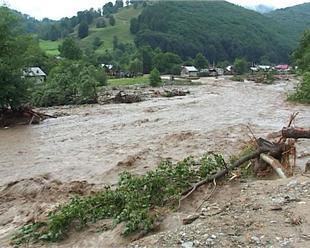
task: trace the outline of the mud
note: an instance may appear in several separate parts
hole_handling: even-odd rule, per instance
[[[225,78],[213,79],[200,79],[203,85],[183,86],[182,90],[187,90],[192,94],[171,98],[154,98],[141,102],[129,104],[94,105],[61,107],[45,109],[48,114],[60,116],[56,119],[49,119],[37,126],[23,126],[4,129],[0,129],[0,192],[2,199],[0,203],[0,243],[6,241],[16,226],[21,225],[28,218],[36,218],[34,211],[27,214],[25,212],[36,209],[33,204],[37,204],[39,208],[46,210],[67,199],[73,194],[82,194],[91,192],[97,186],[117,183],[117,175],[124,169],[140,175],[155,167],[161,159],[179,160],[189,155],[200,156],[206,152],[211,151],[223,153],[227,157],[235,153],[249,138],[248,124],[257,136],[265,136],[269,133],[277,131],[287,124],[290,114],[294,112],[300,112],[297,120],[298,126],[310,126],[310,105],[293,104],[286,102],[286,95],[298,82],[292,78],[288,81],[278,81],[272,85],[255,84],[251,82],[234,82]],[[60,246],[83,247],[87,242],[97,244],[98,235],[92,236],[87,234],[76,235]],[[117,229],[100,235],[101,244],[120,245],[129,241],[117,237]],[[309,159],[309,141],[300,141],[297,148],[299,153],[304,155],[297,158],[297,166],[304,167]],[[79,190],[73,192],[69,190],[72,181],[85,181],[85,185]]]
[[[182,225],[182,219],[189,216],[185,213],[173,216],[177,219],[173,221],[179,225],[160,233],[143,238],[127,246],[133,248],[151,248],[156,247],[165,248],[190,247],[195,248],[214,247],[218,248],[227,247],[287,247],[302,248],[310,246],[310,219],[308,209],[310,205],[309,188],[310,190],[310,181],[309,177],[298,176],[293,179],[267,181],[263,181],[232,182],[217,188],[211,200],[203,203],[201,208],[197,211],[193,206],[191,211],[200,217],[189,225]],[[196,195],[195,199],[190,199],[193,205],[205,198],[205,196],[210,194],[211,189],[201,189]]]

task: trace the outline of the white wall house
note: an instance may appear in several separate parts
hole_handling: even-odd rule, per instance
[[[37,67],[31,67],[24,69],[23,74],[24,77],[29,78],[34,78],[36,83],[39,84],[44,82],[46,78],[47,75],[45,74],[41,68]]]
[[[197,77],[198,75],[198,70],[193,66],[182,66],[181,73],[181,77]]]

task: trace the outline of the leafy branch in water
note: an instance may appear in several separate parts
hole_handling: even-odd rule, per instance
[[[121,173],[118,185],[115,189],[109,189],[87,197],[78,198],[74,198],[68,203],[58,207],[58,209],[50,213],[46,221],[33,223],[23,226],[13,238],[13,243],[18,244],[27,242],[46,241],[56,241],[64,239],[67,235],[70,229],[74,227],[77,230],[81,230],[89,224],[104,219],[113,219],[116,226],[120,222],[126,223],[123,231],[123,235],[128,235],[140,231],[147,233],[155,228],[156,223],[159,220],[161,208],[168,208],[173,209],[177,204],[183,192],[201,179],[211,175],[221,169],[226,165],[222,155],[213,155],[206,155],[199,161],[195,161],[191,156],[175,164],[168,161],[164,161],[154,170],[142,176],[133,175],[128,172]]]

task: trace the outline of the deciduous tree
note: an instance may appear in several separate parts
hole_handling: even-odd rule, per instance
[[[69,37],[67,37],[59,47],[60,55],[65,58],[73,60],[78,60],[81,58],[82,54],[82,52],[78,45],[74,40],[73,38]]]
[[[109,24],[112,26],[114,26],[116,22],[114,17],[112,14],[109,18]]]
[[[194,62],[196,67],[200,69],[206,68],[208,66],[208,62],[204,55],[202,53],[198,53],[195,58]]]
[[[84,21],[80,23],[78,29],[78,37],[82,39],[88,36],[89,28],[87,22]]]
[[[248,62],[243,58],[237,58],[236,60],[235,58],[234,66],[235,72],[240,75],[241,74],[243,74],[247,72],[249,68],[248,67]]]
[[[149,81],[150,79],[150,84],[152,87],[156,87],[159,86],[159,85],[161,81],[160,72],[155,68],[151,71]]]

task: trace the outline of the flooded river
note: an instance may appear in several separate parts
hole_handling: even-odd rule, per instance
[[[91,105],[71,107],[60,107],[42,110],[50,114],[58,113],[64,116],[56,119],[49,119],[38,125],[13,127],[0,130],[0,247],[8,247],[10,239],[18,227],[45,214],[47,210],[61,202],[68,200],[70,193],[88,194],[95,186],[89,184],[103,185],[115,183],[120,172],[126,170],[141,174],[155,167],[160,160],[165,159],[180,160],[190,155],[199,156],[209,151],[223,153],[226,158],[235,153],[249,139],[250,131],[246,126],[250,126],[257,137],[264,136],[287,125],[290,115],[294,112],[299,112],[296,124],[301,127],[310,127],[310,106],[286,102],[286,94],[298,83],[292,79],[288,81],[279,81],[272,85],[264,85],[251,82],[233,82],[225,78],[213,79],[201,79],[203,85],[182,87],[192,93],[184,97],[164,98],[153,98],[147,101],[129,104]],[[78,233],[55,247],[99,247],[121,247],[129,241],[120,237],[121,226],[117,228],[103,233],[93,232]],[[298,141],[297,151],[300,156],[296,162],[302,168],[310,158],[310,141]]]
[[[68,114],[68,116],[48,120],[37,126],[22,126],[0,130],[0,185],[25,178],[48,174],[53,178],[63,181],[80,180],[86,180],[93,183],[113,183],[117,177],[118,172],[125,168],[140,173],[153,166],[163,158],[181,159],[189,155],[200,155],[207,151],[214,150],[228,155],[236,151],[239,142],[247,140],[249,132],[245,125],[250,125],[257,136],[281,129],[286,124],[291,113],[300,112],[297,121],[299,126],[309,126],[310,120],[310,107],[305,105],[295,105],[285,101],[287,92],[292,89],[293,85],[292,81],[285,81],[272,85],[263,85],[250,82],[242,83],[221,79],[204,79],[204,85],[189,87],[191,94],[185,97],[167,98],[154,98],[148,101],[133,104],[99,105],[52,109],[48,110],[49,113],[60,112]]]

